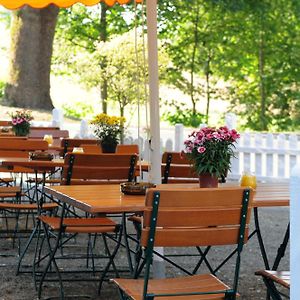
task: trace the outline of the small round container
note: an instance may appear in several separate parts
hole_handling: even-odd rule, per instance
[[[131,182],[125,182],[127,183],[122,183],[120,184],[121,192],[125,194],[132,195],[145,195],[148,188],[152,188],[155,187],[155,184],[144,182],[139,183]]]

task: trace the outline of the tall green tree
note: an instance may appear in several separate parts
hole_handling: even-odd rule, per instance
[[[209,1],[201,0],[186,1],[182,0],[177,0],[173,1],[164,1],[160,4],[161,30],[161,36],[165,41],[169,55],[172,59],[172,65],[169,71],[169,82],[189,96],[191,103],[190,115],[191,119],[191,124],[197,126],[202,122],[209,121],[210,106],[212,97],[216,92],[217,87],[216,83],[217,79],[214,75],[215,69],[215,56],[219,50],[219,46],[223,41],[223,29],[226,25],[220,11],[217,6],[214,7]],[[205,116],[205,119],[198,118],[197,105],[204,98],[206,102]],[[181,109],[180,114],[185,113]]]
[[[299,125],[297,110],[299,109],[299,85],[300,75],[299,68],[300,44],[299,33],[300,25],[299,12],[300,6],[299,2],[278,0],[279,1],[264,0],[260,1],[240,1],[240,5],[230,6],[228,1],[216,1],[223,10],[224,18],[228,18],[230,26],[222,32],[226,41],[222,46],[222,55],[219,59],[218,75],[230,82],[229,95],[232,105],[232,109],[240,115],[244,126],[256,130],[290,130]]]
[[[56,67],[55,72],[59,72],[65,74],[74,74],[74,69],[73,67],[76,62],[78,53],[94,53],[99,42],[101,42],[103,45],[110,40],[112,36],[118,34],[120,35],[131,30],[134,24],[133,20],[126,17],[132,7],[115,5],[116,6],[110,7],[101,2],[98,6],[90,8],[80,5],[76,5],[60,12],[56,33],[54,58]],[[105,79],[101,81],[100,92],[103,112],[107,113],[108,89],[107,82]],[[100,63],[102,70],[106,65],[106,61],[104,58]],[[68,52],[68,57],[64,54]]]

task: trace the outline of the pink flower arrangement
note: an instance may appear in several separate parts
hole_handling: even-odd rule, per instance
[[[26,135],[29,133],[30,129],[30,121],[33,120],[32,113],[31,111],[27,110],[23,109],[25,110],[18,110],[9,114],[12,120],[11,119],[13,130],[16,135]]]
[[[16,125],[24,123],[28,123],[33,119],[31,111],[27,110],[16,110],[18,111],[8,114],[11,116],[12,120],[12,125]]]
[[[227,173],[230,168],[231,162],[231,158],[234,157],[234,145],[240,136],[235,129],[230,130],[225,126],[219,128],[205,127],[197,131],[192,132],[188,137],[188,139],[184,142],[185,148],[184,152],[186,156],[191,162],[197,174],[208,173],[214,176],[220,177]]]

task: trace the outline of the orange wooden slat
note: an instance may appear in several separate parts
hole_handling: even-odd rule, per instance
[[[195,207],[191,209],[185,208],[176,210],[171,208],[169,209],[160,209],[159,214],[157,220],[157,227],[183,226],[189,227],[194,226],[217,226],[229,224],[232,225],[236,225],[240,224],[241,208],[225,208],[199,209]],[[146,211],[144,214],[144,220],[145,224],[150,224],[151,211]],[[249,222],[250,214],[249,212],[251,208],[250,207],[248,213],[249,213],[247,222]]]
[[[157,228],[155,235],[155,246],[160,247],[178,247],[205,246],[209,245],[213,246],[222,245],[232,245],[237,244],[238,241],[239,227],[224,227],[216,226],[218,227],[204,228],[185,228],[187,229],[179,228],[169,229]],[[146,247],[148,240],[149,229],[143,229],[142,234],[141,241],[141,245]],[[248,229],[245,238],[245,242],[247,241]]]

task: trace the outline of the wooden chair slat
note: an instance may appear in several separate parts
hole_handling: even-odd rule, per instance
[[[123,145],[125,144],[118,144],[116,149],[116,153],[131,154],[137,154],[139,153],[139,149],[137,144]]]
[[[227,208],[201,209],[195,208],[194,210],[188,209],[175,210],[173,209],[161,209],[157,221],[157,227],[182,226],[190,227],[193,226],[218,226],[231,224],[232,225],[240,225],[240,220],[241,208]],[[144,214],[144,219],[146,224],[150,224],[151,212],[146,211]],[[249,222],[249,213],[248,217],[247,222]],[[185,215],[185,218],[182,216]]]
[[[0,139],[0,150],[9,150],[28,151],[43,150],[47,150],[48,148],[48,144],[46,141],[40,140],[32,140],[26,139],[28,140],[12,139],[7,140],[5,139]]]
[[[85,144],[80,144],[80,147],[83,148],[84,153],[87,154],[102,154],[102,149],[99,145],[95,144],[87,144],[83,143]]]
[[[161,280],[151,280],[149,283],[149,287],[148,289],[149,293],[155,291],[155,293],[167,293],[171,291],[175,293],[186,292],[201,292],[208,291],[223,290],[228,289],[228,286],[223,283],[214,276],[210,274],[201,274],[188,277],[169,278]],[[142,295],[144,281],[140,279],[138,280],[123,279],[118,279],[112,280],[123,290],[128,294],[131,295],[132,299],[138,300],[142,299],[141,295]],[[224,294],[219,295],[202,295],[189,296],[188,298],[183,296],[179,297],[162,297],[162,299],[173,300],[177,299],[202,300],[211,300],[209,299],[219,300],[224,299]]]
[[[125,179],[125,181],[127,181],[128,175],[128,167],[126,168],[122,167],[118,168],[114,167],[111,168],[107,167],[100,168],[94,167],[88,167],[84,168],[84,167],[79,168],[75,167],[72,172],[72,179],[84,178],[85,180],[92,179],[108,179],[106,178],[113,179]]]
[[[105,180],[109,182],[109,180],[117,180],[120,182],[128,181],[129,176],[130,164],[132,157],[136,158],[135,159],[133,167],[133,171],[135,168],[137,159],[136,155],[124,154],[93,154],[77,153],[75,154],[69,153],[65,157],[65,165],[62,176],[64,182],[66,182],[70,175],[69,172],[71,172],[71,184],[75,183],[78,178],[82,181],[78,184],[89,184],[88,180],[93,182],[91,183],[95,183],[94,180]],[[71,169],[70,169],[69,165],[71,157],[74,157],[74,163]]]
[[[46,129],[42,130],[40,129],[31,129],[29,134],[28,137],[32,139],[41,139],[45,136],[43,135],[52,135],[52,136],[54,139],[65,138],[69,137],[69,132],[68,130]]]
[[[164,188],[162,184],[160,187],[160,195],[161,199],[163,199],[160,203],[160,207],[182,207],[184,202],[184,206],[192,208],[198,207],[204,207],[208,208],[217,206],[218,207],[222,206],[229,207],[233,205],[240,206],[243,193],[244,189],[242,187],[238,188],[234,187],[228,187],[220,189],[204,188],[195,188],[188,190],[188,193],[186,193],[187,189],[177,189],[167,190],[171,188],[169,187]],[[152,207],[152,196],[156,189],[149,189],[147,193],[146,202],[146,206]]]
[[[183,228],[177,229],[178,228],[170,229],[162,229],[158,228],[156,231],[155,240],[155,246],[160,247],[169,247],[200,246],[204,246],[209,245],[213,246],[228,245],[232,245],[237,244],[238,240],[239,227],[218,227],[212,228],[201,228],[197,229],[193,228],[181,229]],[[147,245],[149,230],[147,229],[143,229],[142,234],[141,245],[146,246]],[[248,240],[245,238],[245,242]]]

